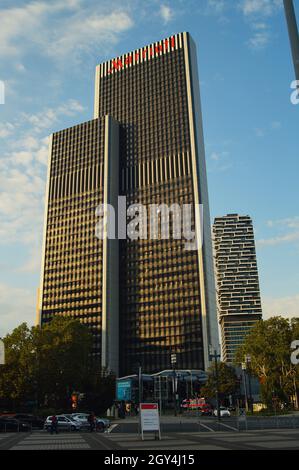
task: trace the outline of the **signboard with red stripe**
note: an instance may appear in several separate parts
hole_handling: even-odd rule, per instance
[[[160,422],[159,409],[158,404],[154,403],[140,403],[140,414],[141,434],[143,440],[143,432],[153,432],[158,433],[160,439],[161,439],[160,426]]]

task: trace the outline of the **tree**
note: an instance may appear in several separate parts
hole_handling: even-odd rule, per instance
[[[292,341],[299,338],[299,319],[288,320],[281,317],[274,317],[264,321],[257,322],[245,339],[244,343],[238,350],[236,354],[236,362],[240,363],[244,362],[245,355],[249,354],[251,357],[251,363],[250,365],[252,373],[259,378],[261,386],[261,392],[263,399],[268,406],[273,407],[273,398],[277,397],[281,403],[290,402],[293,396],[297,395],[299,383],[299,366],[293,365],[290,358],[291,354],[290,346]]]
[[[70,397],[73,391],[79,391],[83,393],[94,393],[105,407],[105,393],[109,396],[109,404],[114,398],[113,387],[108,387],[109,381],[101,372],[101,368],[98,360],[92,356],[92,335],[87,327],[76,320],[56,317],[42,328],[38,327],[30,328],[24,323],[15,329],[3,339],[6,350],[6,365],[2,366],[0,378],[0,395],[2,402],[2,408],[14,410],[23,410],[30,402],[38,405],[62,409],[69,409],[71,405]]]
[[[237,389],[238,383],[237,377],[233,368],[229,366],[224,362],[220,362],[218,365],[218,389],[219,395],[224,398],[235,393]],[[211,398],[216,396],[216,374],[215,363],[208,370],[208,379],[204,387],[202,387],[201,392],[204,396]]]
[[[114,375],[106,370],[96,370],[96,366],[94,362],[91,362],[87,379],[85,385],[85,391],[84,398],[79,403],[79,410],[83,412],[89,410],[94,412],[99,415],[100,415],[110,408],[114,402],[115,397],[116,379]]]

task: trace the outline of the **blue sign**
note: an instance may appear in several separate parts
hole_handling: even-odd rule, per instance
[[[118,383],[117,381],[116,398],[119,401],[125,400],[123,401],[129,401],[131,400],[132,390],[132,385],[131,381],[119,381]]]

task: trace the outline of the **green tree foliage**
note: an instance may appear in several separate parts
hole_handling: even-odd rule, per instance
[[[220,362],[218,365],[218,390],[219,394],[223,399],[229,395],[233,395],[236,391],[238,382],[237,381],[237,377],[233,368],[229,366],[224,362]],[[208,369],[208,379],[205,385],[201,390],[202,395],[213,399],[216,395],[216,374],[215,363]]]
[[[23,409],[28,402],[34,402],[40,405],[60,409],[69,409],[71,405],[70,398],[73,391],[79,391],[83,393],[100,393],[106,386],[105,380],[89,379],[101,376],[99,363],[92,356],[92,336],[87,327],[75,320],[56,317],[49,323],[42,328],[38,327],[29,328],[25,323],[15,329],[3,339],[6,351],[6,365],[1,367],[0,382],[0,396],[3,408],[14,410]],[[114,396],[110,390],[109,397],[113,401]]]
[[[251,355],[251,372],[260,379],[262,398],[268,406],[272,407],[273,401],[273,397],[277,397],[282,402],[290,402],[291,398],[297,393],[299,385],[299,366],[291,364],[291,342],[296,339],[299,339],[299,318],[288,320],[281,317],[274,317],[264,321],[260,319],[247,336],[244,343],[238,350],[236,354],[236,362],[240,364],[244,361],[245,355]]]
[[[93,412],[98,415],[102,414],[113,404],[115,395],[115,384],[116,386],[115,376],[109,373],[105,370],[100,371],[96,371],[95,364],[91,362],[89,370],[89,373],[85,384],[87,392],[85,394],[84,399],[80,401],[78,409],[83,412],[88,410]]]

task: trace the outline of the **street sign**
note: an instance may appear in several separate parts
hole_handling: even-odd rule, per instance
[[[5,363],[5,348],[4,343],[1,339],[0,342],[0,365],[4,365]]]
[[[118,383],[117,381],[116,399],[119,401],[130,401],[132,398],[132,385],[131,381],[119,381]]]
[[[143,441],[144,439],[144,432],[151,432],[158,433],[159,439],[161,439],[159,409],[158,404],[146,403],[140,403],[140,413],[141,435]]]

